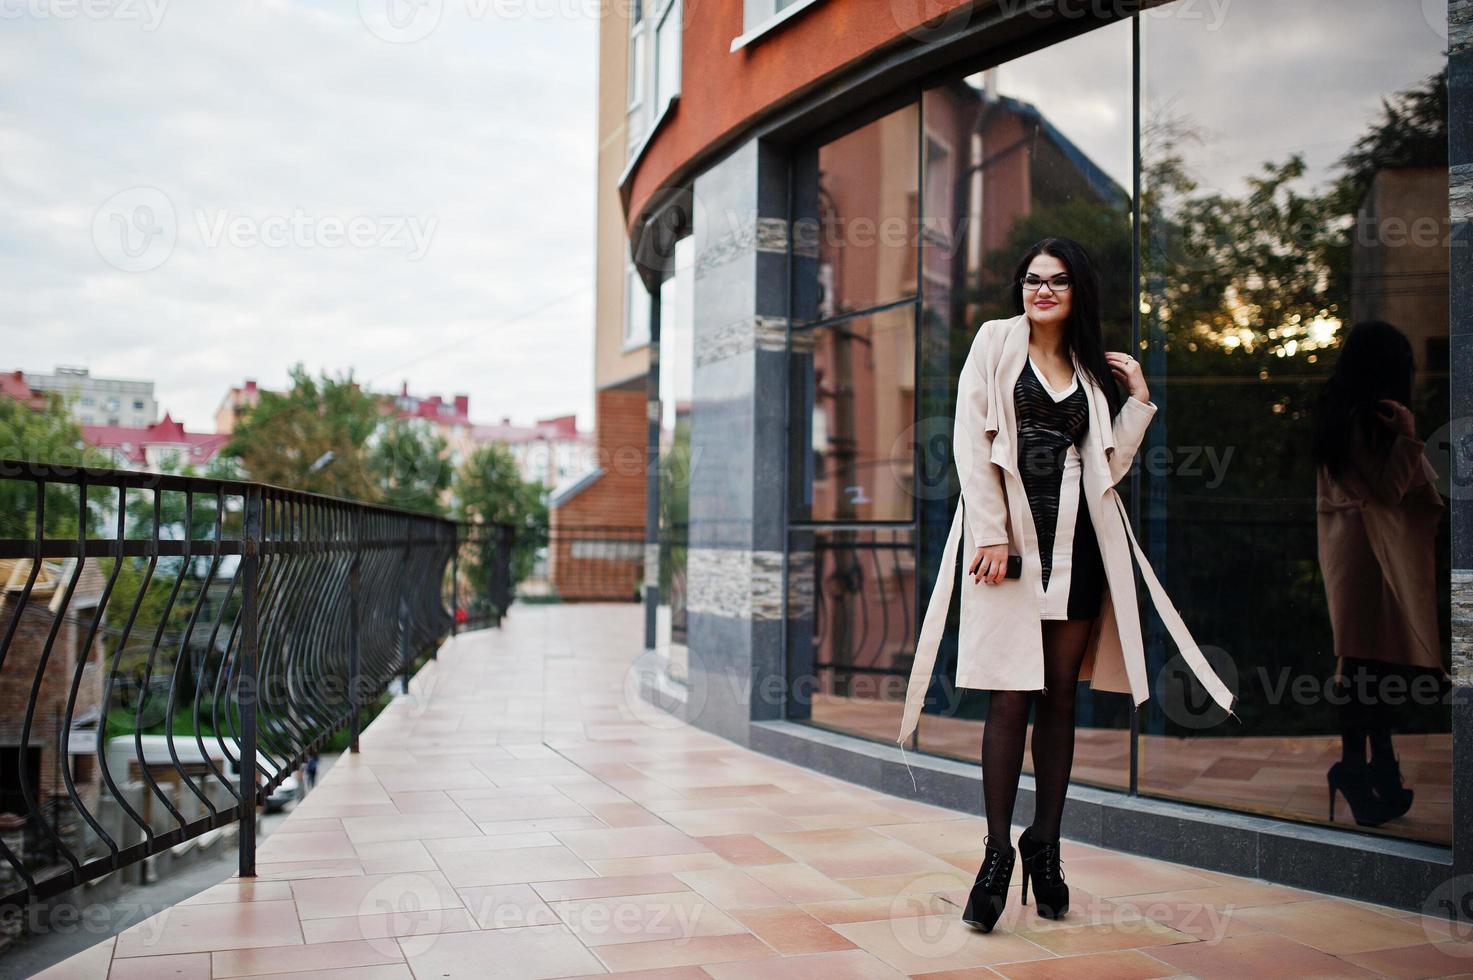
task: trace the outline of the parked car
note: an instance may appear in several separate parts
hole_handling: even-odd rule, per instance
[[[270,795],[263,797],[262,804],[266,813],[274,813],[282,811],[287,803],[299,799],[301,795],[301,787],[295,773],[286,776]]]

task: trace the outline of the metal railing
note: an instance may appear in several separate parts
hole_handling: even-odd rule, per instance
[[[510,560],[517,542],[516,528],[508,524],[478,524],[459,522],[456,528],[456,545],[451,557],[450,592],[446,601],[453,614],[452,633],[462,628],[472,629],[498,626],[514,598],[514,584]]]
[[[528,597],[540,595],[564,601],[640,601],[646,549],[645,528],[641,525],[583,525],[555,524],[537,549],[528,577],[519,586],[520,593]]]
[[[254,875],[256,806],[342,728],[356,751],[362,714],[398,679],[404,691],[414,670],[457,627],[499,623],[510,601],[509,528],[468,524],[262,484],[0,460],[0,907],[44,900],[238,820],[241,875]],[[457,625],[463,595],[474,612]]]

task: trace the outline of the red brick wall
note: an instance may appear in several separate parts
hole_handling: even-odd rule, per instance
[[[43,674],[28,742],[31,748],[40,749],[39,784],[31,787],[40,803],[55,795],[66,795],[57,770],[57,723],[64,724],[66,703],[77,661],[77,648],[95,611],[90,608],[76,610],[63,620]],[[0,745],[16,746],[20,744],[26,709],[54,616],[47,608],[51,595],[33,596],[25,607],[0,674]],[[75,716],[80,717],[100,702],[102,689],[101,644],[95,641],[79,690]],[[0,600],[0,622],[10,622],[19,594],[12,593]],[[79,791],[87,792],[86,780],[79,780]],[[79,748],[86,753],[94,749],[90,743]]]
[[[642,576],[642,559],[621,557],[641,547],[645,524],[648,431],[646,380],[642,377],[597,391],[595,397],[595,438],[596,464],[604,470],[600,477],[562,505],[553,507],[550,516],[549,576],[563,599],[632,599]],[[573,557],[572,544],[579,541],[608,543],[584,547],[597,553],[601,546],[608,557]],[[598,534],[587,529],[595,527],[622,529],[617,533]]]

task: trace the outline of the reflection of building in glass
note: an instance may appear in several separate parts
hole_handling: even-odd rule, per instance
[[[688,515],[688,677],[745,691],[780,675],[781,695],[732,704],[706,697],[693,723],[835,772],[839,752],[861,755],[889,781],[893,738],[923,602],[940,573],[937,560],[956,496],[951,436],[957,372],[981,322],[1014,314],[1010,292],[1017,257],[1051,234],[1083,243],[1100,271],[1100,315],[1106,349],[1131,351],[1143,362],[1158,411],[1133,473],[1119,485],[1151,561],[1203,647],[1236,667],[1241,724],[1204,722],[1171,670],[1175,651],[1154,618],[1144,625],[1156,695],[1139,714],[1120,696],[1080,689],[1075,781],[1112,790],[1087,819],[1123,826],[1167,813],[1190,824],[1190,847],[1133,837],[1112,842],[1183,860],[1233,870],[1269,878],[1287,873],[1267,857],[1296,824],[1319,824],[1336,857],[1293,874],[1295,883],[1413,907],[1427,894],[1426,870],[1449,861],[1459,790],[1450,776],[1457,726],[1473,723],[1443,701],[1404,704],[1391,737],[1413,805],[1375,827],[1328,815],[1327,773],[1343,753],[1340,716],[1321,693],[1335,668],[1316,542],[1316,482],[1311,450],[1318,402],[1350,324],[1374,317],[1392,322],[1412,339],[1417,371],[1408,400],[1418,438],[1427,441],[1453,413],[1451,336],[1472,332],[1450,269],[1448,121],[1469,112],[1447,88],[1447,53],[1416,3],[1253,3],[1218,23],[1167,2],[1156,15],[1085,22],[996,11],[987,26],[948,2],[925,27],[894,11],[870,20],[830,3],[746,18],[735,41],[698,17],[686,20],[683,94],[653,125],[625,104],[628,26],[610,17],[601,31],[602,145],[614,147],[600,167],[600,387],[635,389],[658,366],[649,398],[669,399],[666,372],[690,372],[688,451],[700,461],[680,505]],[[691,349],[660,346],[655,360],[628,360],[630,287],[664,298],[664,235],[695,243]],[[989,706],[986,692],[953,690],[946,637],[914,749],[973,764]],[[1438,534],[1439,641],[1448,663],[1456,640],[1449,599],[1456,552],[1445,521]],[[1344,50],[1380,51],[1375,67],[1344,71]],[[1266,37],[1316,37],[1289,57]],[[755,726],[778,718],[805,722],[805,735]],[[679,705],[681,685],[660,684],[656,702]],[[663,433],[646,444],[664,454],[679,444]],[[667,632],[652,615],[648,647]],[[1214,807],[1235,810],[1230,834]]]
[[[1446,167],[1407,166],[1378,168],[1355,214],[1350,321],[1381,319],[1397,325],[1411,338],[1417,367],[1424,372],[1446,372],[1449,368],[1448,305],[1449,235]]]

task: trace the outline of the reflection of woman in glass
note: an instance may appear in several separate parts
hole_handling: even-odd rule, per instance
[[[1391,738],[1396,704],[1439,694],[1443,671],[1436,615],[1435,535],[1444,504],[1433,484],[1436,476],[1416,435],[1410,408],[1413,368],[1412,348],[1404,334],[1382,320],[1357,323],[1345,337],[1333,374],[1320,394],[1316,415],[1318,557],[1325,585],[1337,661],[1333,683],[1341,715],[1342,758],[1328,769],[1329,817],[1333,821],[1336,792],[1344,796],[1358,825],[1375,826],[1404,815],[1412,804],[1414,791],[1405,787]],[[1426,683],[1430,673],[1438,683]]]

